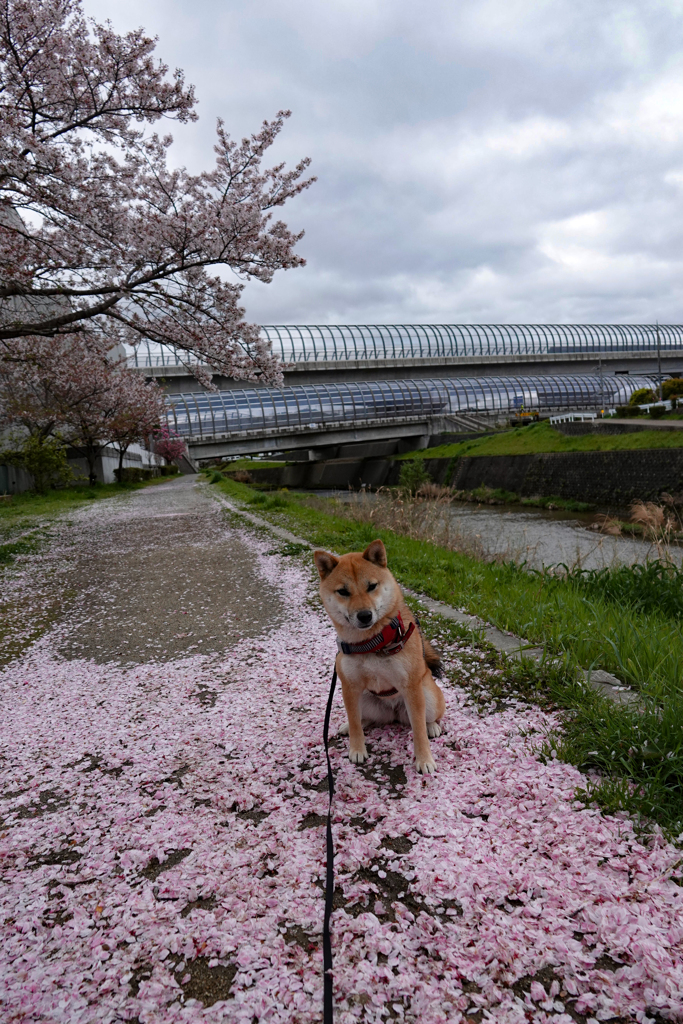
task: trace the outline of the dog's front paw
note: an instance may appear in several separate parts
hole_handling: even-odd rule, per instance
[[[340,736],[347,736],[349,733],[349,724],[347,720],[338,730],[337,735]]]
[[[430,723],[427,723],[427,734],[430,739],[438,737],[442,734],[442,728],[438,722],[434,722]]]
[[[361,749],[357,750],[351,750],[349,753],[349,758],[352,763],[356,764],[360,764],[364,763],[368,756],[367,751],[365,747]]]
[[[416,767],[418,772],[423,775],[432,775],[436,774],[436,765],[434,761],[431,759],[416,762]]]

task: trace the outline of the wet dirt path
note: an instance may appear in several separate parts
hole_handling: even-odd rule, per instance
[[[106,517],[83,523],[80,533],[81,548],[66,583],[78,595],[72,613],[75,623],[61,650],[66,656],[92,658],[99,663],[114,660],[130,663],[175,659],[191,652],[208,654],[222,651],[240,639],[258,634],[277,625],[281,617],[281,598],[266,587],[255,568],[253,552],[228,528],[221,508],[193,477],[186,476],[133,494],[130,498],[111,504]]]
[[[59,653],[68,658],[88,658],[101,664],[112,661],[129,664],[172,659],[191,653],[219,653],[241,638],[257,635],[281,621],[281,601],[255,571],[253,554],[229,527],[220,507],[193,477],[183,477],[80,509],[52,526],[55,539],[39,557],[26,560],[19,571],[22,629],[33,614],[39,620],[48,608],[48,623],[62,626]]]

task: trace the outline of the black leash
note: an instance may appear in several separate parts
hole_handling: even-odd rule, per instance
[[[332,804],[334,793],[334,781],[329,754],[328,734],[332,705],[337,679],[336,666],[333,673],[325,715],[323,737],[327,764],[329,799],[326,842],[327,848],[325,904],[323,932],[324,999],[324,1024],[333,1024],[333,984],[332,969],[333,965],[330,930],[330,920],[333,907],[334,887],[334,851],[332,831]]]

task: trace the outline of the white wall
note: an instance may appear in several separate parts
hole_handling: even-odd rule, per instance
[[[0,465],[0,493],[20,493],[33,488],[33,479],[25,470],[12,466]],[[123,460],[123,467],[152,468],[163,465],[165,460],[137,444],[130,446]],[[115,483],[115,472],[119,463],[119,452],[114,446],[108,446],[97,460],[95,470],[99,483]],[[74,449],[69,449],[67,453],[67,462],[78,482],[87,484],[89,471],[86,459],[77,455]]]

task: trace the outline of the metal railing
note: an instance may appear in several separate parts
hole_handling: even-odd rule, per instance
[[[262,335],[271,343],[274,354],[286,363],[393,360],[415,358],[465,358],[559,354],[593,354],[638,351],[658,351],[683,350],[683,325],[569,325],[359,325],[355,326],[321,325],[274,325],[261,327]],[[176,366],[182,363],[173,349],[144,340],[129,356],[130,365],[142,367]]]
[[[200,440],[247,433],[322,431],[331,426],[406,421],[451,415],[461,412],[488,414],[513,412],[521,409],[548,410],[591,408],[625,404],[635,389],[654,385],[654,377],[645,376],[613,377],[589,374],[579,375],[410,380],[302,385],[281,388],[260,388],[168,395],[168,425],[185,438]]]

